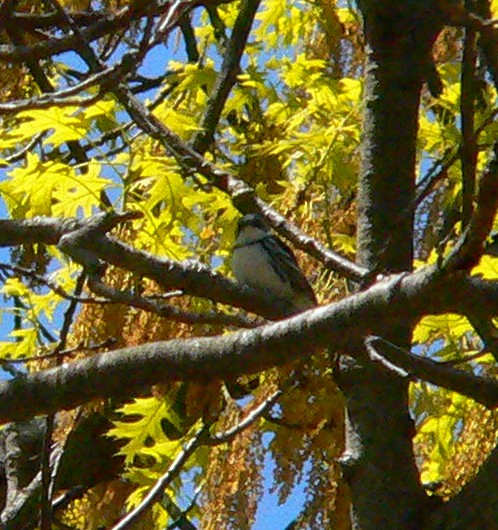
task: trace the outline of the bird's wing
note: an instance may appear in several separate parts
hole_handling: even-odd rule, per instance
[[[316,304],[316,299],[313,291],[302,271],[299,266],[295,256],[291,249],[282,241],[271,234],[261,240],[261,244],[266,248],[270,263],[273,269],[283,282],[290,282],[293,288],[301,293],[312,302]]]

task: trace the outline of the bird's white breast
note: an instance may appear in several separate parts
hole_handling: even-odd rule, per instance
[[[282,281],[280,277],[276,274],[271,266],[267,261],[264,254],[257,245],[251,245],[234,250],[232,261],[232,269],[237,280],[241,283],[247,284],[254,288],[269,291],[279,298],[285,298],[291,293],[288,284]]]
[[[256,289],[264,290],[270,293],[277,298],[292,298],[292,290],[290,285],[282,280],[280,276],[276,273],[267,258],[267,254],[257,241],[266,234],[258,229],[247,228],[237,239],[237,245],[233,252],[232,261],[232,269],[236,278],[240,283],[244,283]]]

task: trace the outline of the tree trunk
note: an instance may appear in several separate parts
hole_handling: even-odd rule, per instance
[[[413,213],[419,100],[425,72],[430,64],[430,51],[440,26],[432,2],[381,2],[366,0],[360,4],[364,20],[367,54],[362,162],[358,202],[358,262],[375,275],[412,269]],[[412,447],[413,427],[408,408],[408,383],[397,375],[375,365],[363,355],[364,361],[358,361],[358,351],[354,358],[343,356],[340,363],[340,384],[346,398],[347,417],[346,432],[346,449],[343,462],[352,497],[352,528],[356,530],[419,529],[428,499],[420,485]],[[372,331],[403,347],[409,347],[412,323],[408,321],[405,326],[395,328],[387,326]]]

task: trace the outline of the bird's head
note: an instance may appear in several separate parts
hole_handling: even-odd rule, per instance
[[[244,215],[239,221],[236,236],[238,244],[246,244],[259,239],[271,233],[271,229],[261,215],[252,213]]]
[[[239,219],[237,232],[237,236],[242,231],[248,228],[269,232],[269,227],[264,218],[259,214],[254,213],[250,213],[245,215]]]

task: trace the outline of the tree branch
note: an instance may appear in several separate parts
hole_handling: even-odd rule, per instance
[[[203,425],[194,433],[174,460],[164,475],[158,479],[154,485],[138,506],[130,512],[115,525],[112,528],[112,530],[125,530],[132,527],[139,519],[159,498],[163,494],[164,490],[180,472],[182,468],[190,457],[203,443],[209,431],[209,425]]]
[[[16,63],[43,59],[65,52],[75,49],[78,45],[80,40],[79,36],[71,34],[61,37],[55,37],[47,39],[29,46],[21,45],[16,46],[0,45],[0,61]],[[120,30],[127,28],[133,20],[139,19],[147,15],[152,3],[158,15],[165,7],[158,6],[156,2],[153,3],[149,2],[146,4],[142,4],[142,8],[136,3],[132,6],[127,6],[121,9],[116,14],[112,13],[102,16],[89,26],[80,30],[85,39],[90,42],[111,33],[115,33]],[[62,15],[58,13],[58,24],[63,24],[63,19]],[[15,23],[15,17],[12,17],[12,23]]]
[[[260,4],[261,0],[243,0],[233,27],[230,38],[226,44],[224,57],[220,73],[216,80],[200,125],[201,130],[194,138],[192,143],[193,149],[202,155],[209,147],[213,140],[217,126],[230,91],[234,85],[240,68],[240,61],[244,52],[255,15]]]
[[[469,269],[476,265],[484,252],[484,245],[487,238],[492,229],[494,220],[498,207],[498,195],[496,191],[498,188],[498,142],[494,146],[494,154],[479,182],[479,187],[475,201],[475,209],[463,234],[455,247],[449,255],[443,262],[442,267],[447,270]]]
[[[474,103],[476,95],[476,81],[475,72],[477,56],[476,41],[476,35],[474,29],[470,28],[466,28],[462,61],[461,82],[461,91],[460,106],[462,125],[462,142],[460,155],[461,159],[462,177],[462,227],[466,227],[472,215],[474,205],[473,204],[475,189],[477,159],[478,153],[477,140],[474,132],[475,120],[475,112]]]
[[[397,367],[401,368],[416,378],[454,391],[471,398],[489,408],[495,408],[498,403],[498,382],[490,378],[475,375],[470,372],[461,370],[436,362],[431,359],[419,357],[396,345],[379,337],[371,337],[366,338],[367,350],[385,358]]]
[[[12,101],[0,104],[0,115],[16,113],[26,110],[37,109],[42,109],[57,105],[58,107],[71,106],[87,106],[91,105],[100,99],[105,92],[105,89],[95,95],[84,98],[74,96],[97,84],[106,85],[113,83],[118,79],[128,73],[128,65],[126,61],[112,66],[103,71],[89,77],[80,83],[69,88],[63,89],[59,91],[46,93],[41,96],[25,100]]]
[[[228,335],[156,342],[95,355],[87,359],[75,361],[61,367],[30,374],[0,384],[0,422],[17,420],[73,407],[96,398],[129,396],[145,386],[168,381],[222,379],[259,371],[297,359],[306,359],[317,349],[335,344],[337,348],[346,347],[348,339],[373,332],[385,319],[393,325],[409,316],[413,319],[428,313],[463,312],[469,304],[479,304],[492,315],[498,315],[498,283],[463,276],[441,277],[437,268],[433,266],[403,277],[395,276],[377,283],[367,290],[330,305],[311,310],[283,321]],[[498,404],[498,383],[489,383],[487,402],[489,406]]]
[[[91,268],[98,268],[103,262],[112,264],[153,280],[166,291],[178,289],[187,294],[206,298],[245,309],[271,319],[280,318],[289,312],[286,304],[260,292],[237,283],[213,271],[206,266],[196,262],[177,262],[164,258],[158,258],[147,252],[137,250],[104,233],[116,223],[139,216],[136,212],[121,214],[100,214],[85,221],[73,219],[40,218],[18,221],[0,220],[0,247],[21,245],[30,243],[59,244],[62,250],[78,262]],[[112,223],[106,227],[101,224],[105,222]]]
[[[118,290],[94,277],[90,277],[88,281],[88,286],[95,294],[105,297],[105,302],[110,303],[116,303],[138,308],[148,312],[154,313],[161,317],[169,320],[191,324],[210,324],[230,326],[245,328],[253,328],[265,321],[261,319],[249,318],[242,315],[232,315],[214,310],[202,312],[198,312],[182,310],[172,305],[147,297],[140,296],[129,291]]]
[[[494,325],[491,318],[486,315],[482,314],[478,308],[469,308],[469,311],[466,316],[483,343],[483,352],[490,352],[498,363],[498,331]]]
[[[475,28],[475,30],[481,32],[478,43],[486,61],[488,70],[493,80],[495,86],[498,90],[498,29],[491,24],[485,22],[491,19],[490,0],[478,0],[472,3],[475,10],[476,10],[477,16],[472,13],[468,13],[465,21],[467,26]]]

